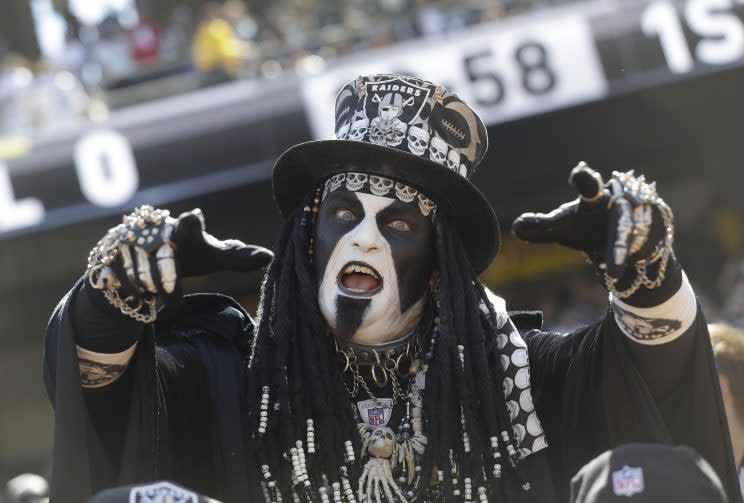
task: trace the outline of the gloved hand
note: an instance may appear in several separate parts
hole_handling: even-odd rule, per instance
[[[172,218],[166,210],[156,210],[149,206],[142,206],[123,218],[123,223],[111,229],[90,253],[88,264],[88,280],[93,287],[102,291],[110,303],[138,321],[149,322],[154,319],[154,300],[159,294],[172,298],[181,296],[180,278],[208,274],[222,271],[253,271],[263,267],[269,263],[273,255],[269,250],[258,246],[247,245],[237,240],[219,240],[206,232],[203,214],[197,209],[182,214],[176,219]],[[150,314],[143,314],[141,310],[146,303],[149,307]]]
[[[547,214],[524,213],[513,222],[513,232],[519,239],[539,243],[556,243],[585,252],[600,271],[609,290],[621,298],[631,295],[642,285],[651,288],[658,287],[663,278],[673,241],[673,214],[666,204],[656,193],[655,183],[647,184],[643,176],[635,177],[632,172],[624,173],[614,172],[610,181],[604,185],[600,174],[581,162],[570,173],[569,182],[579,194],[578,198],[561,206]],[[646,267],[658,263],[659,273],[654,281],[646,277]],[[623,291],[618,290],[622,285]]]

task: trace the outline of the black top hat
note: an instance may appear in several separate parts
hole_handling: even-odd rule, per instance
[[[685,446],[673,446],[660,444],[636,443],[622,445],[598,456],[581,468],[571,481],[570,503],[728,503],[728,499],[719,478],[709,464],[694,450]]]
[[[322,180],[339,173],[360,172],[387,177],[413,186],[437,204],[439,212],[445,212],[455,225],[475,271],[479,273],[487,268],[497,253],[500,241],[498,221],[489,201],[469,180],[487,150],[487,135],[485,125],[475,112],[451,91],[430,82],[407,76],[383,74],[360,77],[343,87],[336,99],[336,139],[306,142],[290,148],[278,159],[273,172],[273,187],[275,199],[285,219]]]

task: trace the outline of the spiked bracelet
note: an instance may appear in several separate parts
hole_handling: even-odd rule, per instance
[[[647,184],[643,176],[637,177],[631,171],[626,173],[614,172],[611,184],[619,185],[618,195],[611,197],[610,204],[620,204],[622,198],[628,197],[634,205],[633,214],[633,235],[630,247],[629,254],[637,253],[647,242],[651,224],[651,207],[657,208],[662,216],[664,227],[664,234],[649,257],[638,260],[634,263],[635,277],[629,286],[621,290],[616,286],[621,279],[612,277],[605,272],[604,280],[608,290],[611,294],[620,299],[625,299],[632,295],[642,286],[651,289],[658,288],[665,279],[668,262],[671,255],[674,238],[674,216],[672,210],[656,192],[655,184]],[[648,278],[648,266],[658,263],[658,271],[655,279]]]
[[[121,281],[111,268],[120,255],[120,245],[125,244],[150,248],[162,239],[162,228],[169,213],[165,210],[156,210],[147,205],[143,205],[124,217],[122,223],[110,229],[89,253],[86,275],[89,283],[92,287],[101,291],[108,302],[123,314],[143,323],[152,323],[156,318],[156,296],[141,288],[137,288],[136,294],[125,295],[121,293],[123,286]]]

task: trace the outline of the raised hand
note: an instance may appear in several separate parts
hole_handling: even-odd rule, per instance
[[[91,252],[89,257],[87,275],[89,283],[96,289],[102,290],[108,301],[126,315],[143,322],[152,322],[155,318],[155,301],[158,295],[177,297],[181,294],[180,279],[184,277],[214,273],[220,271],[249,271],[259,269],[267,264],[272,258],[271,252],[261,247],[248,245],[236,240],[218,240],[205,231],[204,217],[199,209],[182,214],[176,219],[172,218],[167,210],[159,210],[146,205],[123,217],[123,223],[110,229]]]
[[[582,162],[571,171],[569,182],[579,194],[578,198],[562,205],[548,214],[524,213],[513,222],[513,231],[518,238],[532,242],[555,242],[574,249],[584,251],[601,271],[608,289],[621,298],[631,295],[642,285],[651,288],[657,287],[662,281],[673,243],[673,215],[667,204],[657,195],[655,184],[648,184],[643,176],[635,177],[632,171],[625,173],[614,172],[609,182],[604,184],[600,175]],[[658,273],[655,280],[648,279],[646,267],[658,263]],[[619,284],[625,286],[623,290],[617,290]]]

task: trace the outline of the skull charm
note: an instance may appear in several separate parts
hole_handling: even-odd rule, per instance
[[[341,174],[335,175],[327,180],[325,184],[325,190],[323,196],[323,198],[329,193],[334,191],[338,189],[343,183],[346,179],[346,174]]]
[[[421,157],[423,155],[429,143],[430,136],[429,132],[417,126],[410,126],[408,133],[407,141],[410,152]]]
[[[370,455],[376,458],[382,458],[387,459],[391,458],[395,450],[396,437],[392,429],[385,427],[381,427],[375,429],[372,433],[370,439],[369,444],[367,449]]]
[[[376,176],[370,176],[369,183],[372,194],[379,196],[383,196],[387,194],[392,188],[393,190],[394,182],[387,178]]]
[[[432,201],[424,196],[420,193],[417,195],[419,208],[424,216],[428,216],[431,212],[436,210],[436,204]]]
[[[361,141],[367,133],[370,121],[365,118],[352,122],[349,133],[348,137],[350,140]]]
[[[374,118],[371,123],[369,133],[370,142],[380,145],[391,146],[397,146],[402,143],[406,136],[407,125],[398,119],[394,119]]]
[[[368,180],[368,175],[360,173],[349,172],[346,177],[346,188],[350,191],[359,191]]]
[[[446,161],[447,157],[447,153],[448,147],[447,143],[442,139],[436,136],[431,139],[430,147],[430,151],[429,155],[431,160],[439,164],[444,165]]]
[[[409,203],[413,201],[418,191],[409,186],[399,182],[395,182],[395,187],[396,195],[399,200]]]

